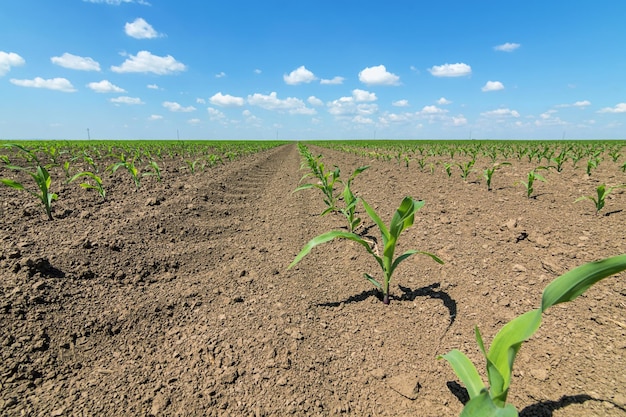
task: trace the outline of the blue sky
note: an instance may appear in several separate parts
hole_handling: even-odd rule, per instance
[[[424,139],[562,139],[626,138],[626,32],[623,28],[626,2],[613,0],[525,1],[518,2],[450,0],[445,2],[344,0],[305,2],[294,1],[52,0],[3,0],[0,15],[0,139],[87,139],[87,128],[92,139],[190,139],[368,139],[373,138]]]

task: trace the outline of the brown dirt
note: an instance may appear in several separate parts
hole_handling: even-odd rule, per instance
[[[623,173],[607,158],[589,179],[582,168],[546,173],[548,183],[536,183],[536,198],[527,199],[521,186],[513,185],[535,166],[520,160],[496,172],[491,193],[475,172],[466,184],[454,170],[450,179],[438,164],[435,173],[319,148],[327,165],[339,164],[345,176],[359,165],[372,164],[352,185],[387,221],[405,195],[426,201],[413,226],[401,235],[399,252],[411,248],[434,252],[446,262],[442,266],[418,254],[401,264],[392,280],[392,304],[383,306],[362,273],[378,274],[377,265],[358,244],[336,240],[316,248],[292,270],[285,269],[303,245],[316,234],[345,225],[340,215],[318,216],[325,207],[317,189],[293,193],[302,175],[296,144],[289,144],[192,175],[177,169],[181,161],[169,161],[162,184],[146,178],[138,192],[122,170],[106,182],[110,200],[99,204],[97,195],[56,178],[52,188],[60,194],[51,223],[29,194],[1,187],[0,272],[0,414],[5,415],[158,415],[263,416],[278,415],[457,416],[462,407],[456,378],[449,365],[435,357],[457,347],[484,368],[474,338],[474,325],[478,324],[487,343],[505,322],[537,305],[544,285],[560,274],[586,262],[626,252],[626,194],[615,190],[605,209],[610,215],[595,216],[591,201],[573,202],[578,196],[594,194],[596,184],[625,182]],[[526,416],[625,416],[626,410],[626,287],[623,275],[604,279],[576,301],[549,309],[539,332],[520,350],[509,400]],[[479,159],[477,169],[489,163]]]

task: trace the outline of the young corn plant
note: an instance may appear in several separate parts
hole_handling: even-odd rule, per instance
[[[600,211],[604,208],[608,195],[616,188],[626,188],[626,184],[622,184],[611,187],[606,187],[605,183],[596,187],[597,197],[591,196],[582,196],[574,201],[577,202],[584,200],[589,200],[593,202],[596,210],[595,214],[598,215]]]
[[[506,165],[511,165],[511,163],[507,162],[500,162],[502,163],[497,163],[493,164],[490,168],[485,169],[483,173],[483,176],[486,180],[487,187],[488,191],[491,191],[492,189],[491,185],[494,172],[500,167]]]
[[[530,198],[534,191],[534,182],[537,180],[544,182],[548,181],[542,176],[536,173],[536,169],[547,169],[544,167],[539,167],[529,172],[526,181],[519,181],[526,189],[527,193],[527,197]]]
[[[28,168],[14,165],[7,165],[8,169],[23,171],[30,175],[37,185],[39,192],[27,189],[24,185],[11,179],[0,179],[0,183],[15,189],[26,191],[37,198],[42,203],[49,221],[53,219],[51,212],[51,206],[52,202],[58,199],[57,194],[49,192],[52,180],[47,170],[39,161],[34,153],[20,145],[14,144],[7,144],[3,147],[18,149],[26,154],[25,161],[33,161],[36,166],[34,172]]]
[[[383,302],[386,306],[390,303],[389,292],[389,286],[393,273],[399,264],[414,254],[423,254],[429,256],[438,263],[443,264],[442,260],[435,255],[424,251],[409,250],[394,259],[394,255],[399,236],[406,229],[413,225],[415,213],[424,205],[425,201],[417,201],[409,197],[405,197],[396,211],[391,220],[389,227],[385,225],[378,215],[366,201],[361,199],[363,205],[367,213],[381,231],[383,251],[381,256],[376,245],[355,233],[335,230],[319,235],[308,242],[288,267],[288,270],[294,266],[316,246],[337,238],[351,240],[363,246],[369,254],[373,256],[381,268],[383,275],[381,282],[365,272],[364,277],[382,293]]]
[[[351,183],[354,178],[370,166],[363,166],[356,169],[348,180],[344,183],[343,197],[344,207],[340,208],[340,212],[345,216],[348,222],[348,230],[353,233],[357,227],[361,224],[361,219],[356,216],[356,208],[360,199],[354,195],[351,189]]]
[[[120,167],[125,168],[130,174],[137,189],[141,188],[140,187],[140,178],[139,171],[135,165],[133,160],[127,160],[125,154],[121,154],[119,157],[120,161],[108,167],[108,171],[109,169],[113,175]]]
[[[161,170],[156,162],[157,161],[151,160],[145,168],[145,169],[149,171],[143,173],[142,175],[145,176],[152,176],[156,177],[157,181],[157,182],[161,182],[162,178],[161,174]]]
[[[595,283],[605,278],[626,270],[626,254],[621,255],[582,265],[556,278],[544,289],[540,308],[533,310],[521,315],[504,325],[494,338],[487,352],[479,328],[475,326],[475,335],[478,346],[486,361],[488,388],[483,382],[475,366],[465,354],[455,349],[444,355],[440,355],[437,359],[445,359],[452,367],[457,376],[466,387],[470,397],[459,417],[518,417],[518,412],[513,405],[506,402],[511,383],[515,358],[523,343],[529,339],[540,327],[543,313],[550,307],[557,304],[574,300]]]
[[[334,171],[325,171],[325,165],[318,160],[321,159],[321,155],[316,158],[309,159],[308,164],[312,172],[306,174],[302,177],[301,181],[309,177],[315,177],[319,181],[316,183],[310,183],[304,184],[296,188],[293,192],[314,188],[321,190],[324,196],[324,202],[327,207],[320,215],[324,215],[333,212],[340,211],[337,205],[339,196],[335,196],[335,183],[339,181],[340,173],[340,169],[336,165]]]
[[[457,163],[457,166],[460,168],[461,172],[461,176],[465,182],[466,181],[467,181],[469,174],[474,171],[473,170],[472,168],[475,163],[474,159],[471,160],[465,163]]]
[[[93,185],[88,182],[84,182],[79,185],[86,190],[92,189],[96,190],[102,199],[102,201],[106,201],[106,191],[103,187],[102,179],[98,176],[91,172],[87,171],[85,172],[77,173],[69,179],[68,183],[70,183],[81,177],[87,177],[93,181]]]

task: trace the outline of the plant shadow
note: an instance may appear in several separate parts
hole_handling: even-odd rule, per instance
[[[555,411],[566,407],[573,404],[582,404],[588,401],[609,402],[622,411],[626,412],[626,409],[611,401],[595,398],[587,394],[580,394],[576,395],[564,395],[558,400],[544,400],[528,406],[521,410],[519,414],[520,417],[552,417],[554,412]]]
[[[436,282],[427,286],[413,290],[407,287],[399,286],[400,290],[404,293],[399,297],[391,297],[403,301],[413,301],[418,297],[427,297],[435,299],[441,299],[444,306],[448,309],[449,315],[449,323],[444,333],[445,334],[453,324],[457,315],[457,302],[446,292],[441,290],[437,290],[441,285],[440,283]]]
[[[377,298],[382,302],[382,297],[381,292],[374,288],[369,290],[362,292],[356,295],[351,296],[346,299],[342,301],[321,303],[317,304],[317,306],[322,307],[338,307],[342,304],[349,304],[357,302],[361,302],[373,296]]]

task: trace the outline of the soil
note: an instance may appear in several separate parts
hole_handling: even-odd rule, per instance
[[[440,164],[422,171],[416,163],[401,164],[310,146],[314,153],[323,153],[326,166],[339,165],[345,177],[360,165],[372,165],[353,181],[353,189],[388,221],[404,196],[426,200],[413,225],[400,237],[398,253],[411,248],[435,253],[445,261],[443,266],[420,254],[401,263],[392,279],[390,305],[384,306],[363,273],[379,276],[378,266],[359,244],[341,239],[317,247],[293,269],[286,268],[307,241],[324,231],[346,227],[342,215],[319,216],[325,207],[319,190],[294,191],[304,173],[295,142],[193,174],[180,169],[181,160],[164,160],[163,182],[145,177],[137,192],[129,175],[121,170],[105,181],[108,201],[100,202],[97,193],[64,183],[55,171],[52,189],[58,193],[51,222],[31,195],[2,186],[0,193],[0,411],[1,415],[304,416],[350,415],[363,416],[458,416],[466,395],[449,365],[435,357],[456,348],[468,354],[483,374],[484,364],[474,339],[474,326],[478,324],[487,344],[506,321],[539,305],[541,292],[552,279],[581,264],[626,252],[626,193],[615,189],[599,216],[590,201],[574,202],[581,195],[594,195],[596,185],[626,183],[618,164],[606,158],[589,178],[582,165],[544,173],[548,183],[536,182],[534,198],[526,198],[524,186],[516,185],[536,164],[515,160],[494,173],[494,190],[488,191],[480,174],[490,161],[479,159],[467,183],[455,168],[449,178]],[[603,280],[574,302],[556,306],[546,312],[541,329],[520,349],[508,400],[525,416],[626,416],[626,285],[624,274]],[[371,235],[379,236],[370,219],[364,225]],[[0,176],[16,175],[5,169]]]

